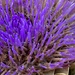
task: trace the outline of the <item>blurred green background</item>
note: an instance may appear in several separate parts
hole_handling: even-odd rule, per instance
[[[74,69],[70,69],[69,74],[70,75],[75,75],[75,67]]]

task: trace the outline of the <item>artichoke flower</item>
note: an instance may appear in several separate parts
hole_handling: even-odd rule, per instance
[[[2,0],[4,1],[0,1],[0,74],[5,75],[41,75],[45,74],[42,72],[47,71],[48,71],[59,68],[63,68],[67,66],[70,66],[75,60],[75,4],[74,0]]]

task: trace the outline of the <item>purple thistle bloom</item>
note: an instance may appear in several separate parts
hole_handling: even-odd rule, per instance
[[[54,69],[61,68],[68,66],[74,62],[75,60],[75,3],[74,1],[66,0],[10,0],[11,1],[7,0],[0,2],[0,74],[9,75],[19,75],[17,74],[24,75],[22,74],[27,75],[39,74],[42,72],[46,70],[50,70]]]

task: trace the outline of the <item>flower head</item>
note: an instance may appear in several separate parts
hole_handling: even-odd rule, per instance
[[[32,75],[36,73],[38,74],[42,72],[44,71],[42,70],[50,70],[58,68],[62,68],[67,66],[74,62],[75,60],[75,9],[75,3],[74,1],[64,0],[15,0],[4,0],[5,4],[4,5],[2,1],[0,4],[0,69],[0,73],[2,73],[6,75],[15,75],[19,74],[21,75],[23,74],[28,75]]]

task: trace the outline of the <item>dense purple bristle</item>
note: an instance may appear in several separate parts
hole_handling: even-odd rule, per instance
[[[3,75],[24,75],[34,75],[38,74],[38,75],[42,73],[43,75],[43,71],[48,70],[56,69],[58,68],[62,68],[68,66],[75,61],[75,3],[74,1],[64,0],[10,0],[6,0],[1,2],[0,3],[0,74]]]

